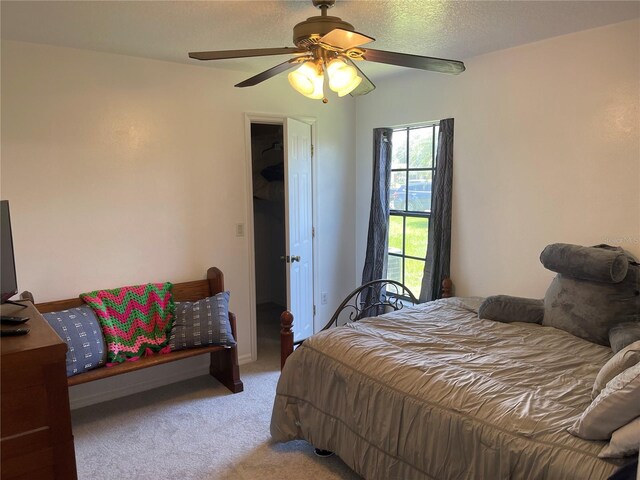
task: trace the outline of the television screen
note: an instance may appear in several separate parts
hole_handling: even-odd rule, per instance
[[[0,291],[0,297],[2,304],[17,293],[17,283],[14,258],[12,236],[8,201],[2,200],[0,203],[0,272],[1,276]]]

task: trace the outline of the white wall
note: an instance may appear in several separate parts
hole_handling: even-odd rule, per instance
[[[538,255],[548,243],[563,242],[587,245],[603,243],[621,245],[640,258],[640,61],[640,22],[635,20],[484,55],[466,61],[467,71],[456,77],[417,71],[378,83],[376,92],[357,100],[356,278],[360,278],[365,250],[372,175],[372,129],[455,117],[452,273],[457,295],[508,294],[542,298],[553,274],[540,265]]]
[[[317,117],[318,202],[319,290],[330,292],[331,303],[319,306],[319,317],[326,318],[343,293],[353,287],[354,211],[352,189],[355,174],[353,136],[355,102],[349,99],[333,100],[327,105],[303,97],[291,90],[284,75],[253,88],[237,89],[233,85],[251,74],[109,54],[19,42],[2,41],[2,130],[1,197],[10,200],[19,288],[32,291],[38,302],[73,297],[84,291],[152,281],[184,281],[203,278],[208,267],[216,265],[224,271],[226,287],[232,291],[231,308],[238,316],[240,360],[250,359],[249,239],[235,237],[235,223],[247,223],[245,112]],[[76,405],[161,382],[166,378],[206,372],[204,357],[182,365],[172,365],[72,389],[72,399]]]

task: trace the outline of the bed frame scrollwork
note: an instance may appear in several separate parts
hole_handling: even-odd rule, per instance
[[[384,279],[369,282],[355,289],[343,300],[330,319],[321,331],[337,326],[340,319],[345,319],[345,323],[354,322],[366,318],[401,309],[408,305],[414,305],[419,302],[412,292],[403,284],[394,280]],[[286,311],[280,316],[281,324],[281,368],[283,367],[287,358],[293,351],[295,345],[300,345],[302,341],[294,342],[292,328],[294,318],[292,312]],[[447,277],[442,283],[442,298],[452,297],[452,281]]]
[[[364,318],[375,316],[385,312],[398,310],[403,308],[406,304],[415,305],[418,301],[412,292],[403,284],[393,280],[385,279],[371,281],[359,287],[351,292],[338,307],[331,318],[321,331],[327,330],[333,326],[338,326],[339,317],[344,313],[348,315],[346,323],[360,320]]]

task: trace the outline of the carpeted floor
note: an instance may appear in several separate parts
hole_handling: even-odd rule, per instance
[[[258,309],[258,345],[259,361],[241,366],[241,375],[245,389],[242,393],[233,395],[210,376],[200,377],[105,403],[89,406],[72,412],[78,473],[80,480],[121,479],[270,479],[287,479],[360,479],[338,457],[318,458],[308,443],[301,441],[278,444],[271,442],[269,431],[271,410],[279,373],[278,318],[281,308],[267,305]]]

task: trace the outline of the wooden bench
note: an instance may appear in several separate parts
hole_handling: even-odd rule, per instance
[[[203,354],[210,354],[210,374],[224,385],[233,393],[243,392],[243,384],[240,379],[238,361],[237,346],[230,347],[218,346],[206,346],[176,351],[166,354],[143,357],[136,361],[126,362],[110,367],[100,367],[67,378],[68,387],[138,370]],[[196,301],[224,291],[224,277],[222,271],[215,267],[207,269],[207,279],[173,284],[173,297],[175,301]],[[86,304],[79,298],[75,298],[35,304],[40,313],[46,313],[79,307]],[[229,319],[233,336],[237,340],[236,316],[229,311]]]

